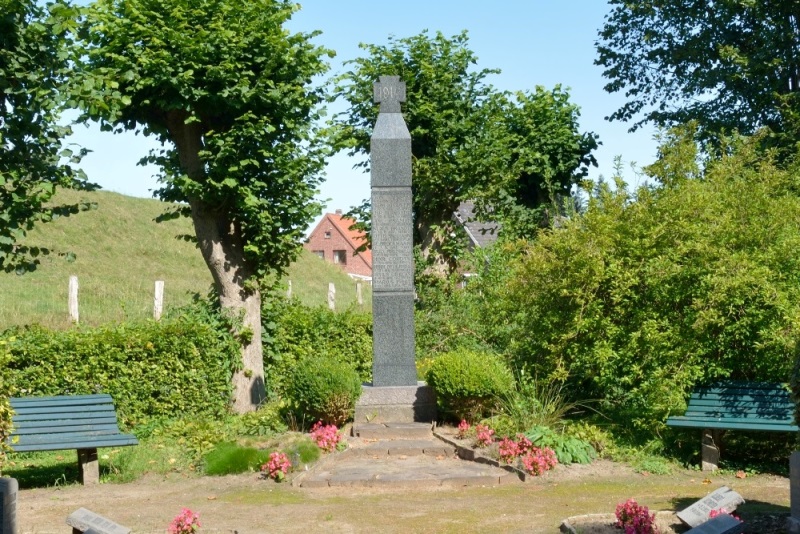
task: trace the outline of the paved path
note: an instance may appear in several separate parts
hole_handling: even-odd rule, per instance
[[[412,423],[394,424],[380,424],[360,425],[354,428],[354,437],[348,439],[349,448],[345,451],[327,456],[310,471],[297,479],[294,483],[306,488],[353,486],[370,487],[390,485],[412,487],[488,485],[519,483],[520,479],[516,474],[491,465],[458,459],[455,447],[435,437],[429,424]]]

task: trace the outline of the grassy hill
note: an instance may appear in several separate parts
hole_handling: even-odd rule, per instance
[[[195,244],[177,238],[183,234],[193,234],[190,221],[186,219],[157,223],[153,219],[165,210],[166,204],[157,200],[128,197],[116,193],[61,191],[55,200],[68,203],[82,199],[97,202],[97,209],[41,225],[27,236],[27,244],[47,247],[56,252],[74,252],[78,258],[71,264],[55,253],[42,258],[42,263],[35,272],[22,275],[0,273],[0,330],[15,325],[36,323],[59,328],[68,326],[68,282],[71,274],[79,278],[80,323],[91,325],[152,316],[154,284],[157,279],[165,282],[164,307],[179,306],[190,301],[193,294],[206,294],[211,286],[211,276]],[[283,281],[292,280],[293,296],[310,305],[326,305],[328,282],[336,284],[336,308],[342,309],[355,303],[356,283],[339,269],[304,250]],[[371,293],[367,285],[363,284],[365,308],[370,309]]]

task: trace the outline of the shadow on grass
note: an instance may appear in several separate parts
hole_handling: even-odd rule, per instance
[[[77,462],[77,458],[70,460],[65,459],[56,461],[51,459],[31,458],[12,458],[12,463],[3,470],[3,475],[15,478],[18,482],[20,489],[29,489],[76,485],[80,485]],[[100,464],[100,480],[112,472],[107,467]]]

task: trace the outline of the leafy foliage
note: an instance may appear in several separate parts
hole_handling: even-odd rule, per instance
[[[507,394],[513,386],[513,377],[501,358],[495,354],[466,351],[460,351],[440,355],[433,362],[426,376],[427,383],[435,389],[438,408],[443,415],[459,420],[476,421],[491,414],[496,407],[498,397]]]
[[[553,450],[559,462],[563,464],[579,463],[584,464],[591,463],[596,457],[596,452],[591,444],[577,437],[566,432],[558,432],[548,427],[536,425],[525,432],[525,436],[534,444],[540,447],[546,447]]]
[[[305,426],[320,421],[339,426],[352,419],[356,402],[361,394],[361,381],[353,368],[347,364],[328,358],[316,356],[303,359],[297,362],[292,374],[292,378],[287,388],[287,396],[291,403],[290,410],[298,423]]]
[[[12,419],[13,411],[10,405],[9,399],[12,391],[4,377],[0,374],[0,471],[1,473],[5,462],[6,454],[10,449],[8,445],[7,439],[13,428]],[[6,367],[11,359],[11,355],[7,349],[7,343],[4,339],[0,339],[0,368]]]
[[[234,375],[234,408],[241,413],[255,408],[265,397],[261,335],[259,284],[269,275],[282,274],[297,254],[304,229],[321,208],[313,199],[326,152],[312,132],[322,98],[321,90],[310,87],[311,79],[327,70],[323,57],[330,52],[311,43],[311,34],[292,34],[283,27],[298,6],[286,0],[259,0],[245,3],[227,0],[97,0],[88,11],[83,32],[82,85],[74,90],[73,103],[83,109],[85,119],[99,120],[104,130],[138,130],[159,140],[164,148],[144,159],[161,167],[159,198],[182,203],[170,216],[191,216],[199,248],[211,272],[222,307],[240,316],[252,336],[241,338],[243,370]]]
[[[636,120],[633,130],[646,121],[662,126],[673,126],[697,119],[704,138],[713,139],[725,132],[753,133],[760,127],[768,126],[781,136],[777,141],[785,147],[793,147],[797,137],[798,115],[798,53],[797,8],[794,3],[777,0],[729,2],[682,0],[658,0],[647,2],[611,0],[612,8],[599,35],[597,63],[605,68],[604,75],[610,81],[604,88],[610,92],[625,91],[628,102],[610,116],[612,120]]]
[[[336,95],[348,101],[348,110],[338,115],[339,144],[354,154],[368,154],[370,135],[378,114],[378,106],[373,103],[373,83],[382,75],[398,75],[406,84],[405,120],[412,138],[413,204],[416,230],[415,243],[421,247],[423,258],[442,271],[442,267],[453,269],[464,248],[464,239],[452,239],[453,234],[463,237],[463,228],[452,220],[452,215],[462,200],[478,200],[479,217],[522,217],[519,212],[549,204],[555,194],[569,193],[571,185],[586,174],[586,166],[595,162],[590,153],[597,146],[594,134],[577,134],[578,108],[568,102],[568,92],[558,87],[550,91],[538,86],[534,92],[511,94],[497,92],[487,81],[496,69],[475,69],[478,60],[468,46],[468,35],[464,32],[449,38],[438,32],[433,36],[423,33],[400,40],[390,37],[387,45],[361,44],[367,55],[349,62],[354,68],[338,78]],[[353,212],[363,229],[369,228],[367,207],[365,203]],[[517,232],[528,226],[517,224]]]
[[[70,128],[59,124],[60,101],[70,66],[71,34],[76,25],[77,9],[65,1],[49,2],[45,5],[31,0],[1,0],[0,5],[0,98],[0,269],[6,272],[15,271],[20,274],[35,269],[41,255],[50,254],[50,249],[23,245],[18,242],[37,222],[45,222],[91,208],[85,203],[52,206],[48,203],[58,187],[82,189],[91,188],[82,172],[71,167],[85,154],[85,149],[73,150],[65,146],[65,139],[71,132]]]
[[[286,393],[294,369],[300,361],[313,357],[336,360],[348,365],[356,371],[359,379],[364,382],[371,381],[372,369],[372,314],[349,309],[342,312],[334,312],[323,306],[309,307],[296,301],[277,298],[268,301],[264,308],[264,344],[267,353],[265,368],[273,395],[282,395]]]
[[[0,371],[0,378],[20,396],[109,393],[114,400],[121,423],[126,426],[134,426],[156,416],[170,416],[176,413],[220,416],[227,413],[231,392],[230,379],[236,364],[237,346],[225,327],[217,328],[187,314],[158,322],[130,323],[58,332],[35,326],[12,329],[0,334],[0,341],[9,352],[8,362]]]
[[[800,201],[797,197],[797,170],[781,171],[769,157],[757,152],[758,139],[732,143],[724,157],[707,165],[702,180],[676,174],[666,180],[662,166],[647,169],[666,185],[661,188],[642,187],[632,195],[618,179],[616,191],[602,186],[590,200],[587,215],[569,220],[563,228],[543,232],[537,241],[527,246],[509,285],[504,318],[512,323],[514,332],[508,347],[518,365],[527,365],[533,375],[566,381],[568,387],[586,397],[601,399],[603,412],[649,430],[660,426],[668,413],[683,410],[687,393],[696,382],[715,379],[772,380],[789,376],[789,357],[796,344],[800,269],[795,252],[799,243]],[[678,133],[661,150],[669,158],[672,146],[686,148]]]
[[[243,414],[239,417],[239,430],[243,435],[250,436],[269,436],[287,431],[288,427],[282,418],[281,413],[282,405],[278,402],[271,402],[262,405],[255,411]]]

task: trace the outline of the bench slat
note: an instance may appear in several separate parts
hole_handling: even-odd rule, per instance
[[[685,418],[682,416],[672,416],[667,421],[667,425],[676,427],[693,428],[713,428],[737,430],[769,431],[788,432],[796,432],[800,429],[796,425],[788,423],[766,422],[759,422],[712,418]]]
[[[23,443],[13,445],[14,452],[25,452],[55,450],[82,449],[91,449],[105,447],[113,447],[133,445],[137,445],[138,441],[133,435],[109,435],[87,436],[82,439],[78,439],[66,441]]]
[[[120,433],[119,429],[116,422],[112,422],[103,424],[81,425],[76,425],[53,427],[28,427],[22,428],[16,427],[13,434],[20,437],[25,436],[30,436],[44,434],[60,435],[85,432],[93,430],[104,431],[112,431],[116,433]]]
[[[78,414],[85,413],[98,413],[107,412],[116,413],[112,405],[88,405],[79,407],[69,406],[55,406],[47,407],[25,408],[13,408],[16,413],[20,416],[41,415],[48,415],[58,418],[58,414],[67,414],[74,413]]]
[[[75,395],[61,396],[39,397],[12,397],[8,399],[14,409],[20,408],[51,405],[64,406],[73,406],[91,404],[113,404],[113,400],[109,394],[93,394],[91,395]]]
[[[118,420],[113,416],[105,416],[103,417],[81,418],[64,419],[60,421],[46,420],[18,421],[14,419],[14,432],[19,432],[20,430],[41,428],[48,429],[54,429],[64,427],[68,428],[72,426],[96,424],[107,424],[112,423],[116,425]]]

